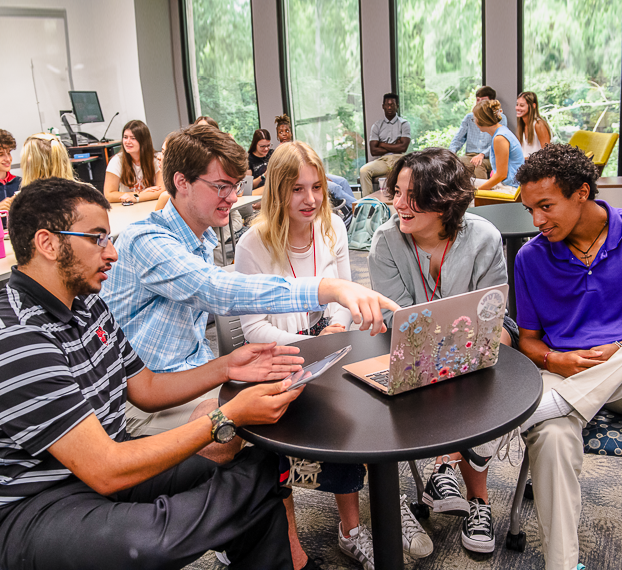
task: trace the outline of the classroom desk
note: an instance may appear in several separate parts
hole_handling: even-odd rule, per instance
[[[238,430],[242,437],[261,448],[295,457],[341,463],[368,463],[371,516],[375,566],[376,570],[400,570],[404,568],[400,512],[398,462],[433,457],[458,451],[486,442],[511,431],[531,415],[539,403],[542,392],[542,381],[539,371],[529,359],[514,349],[501,345],[499,359],[495,366],[394,396],[384,395],[345,372],[341,365],[388,353],[390,349],[390,332],[371,337],[368,332],[353,331],[316,337],[295,343],[307,364],[345,346],[352,345],[352,351],[341,361],[307,386],[275,425],[246,426]],[[231,399],[248,384],[230,381],[222,386],[219,397],[220,404]]]
[[[145,219],[148,215],[154,211],[156,200],[131,205],[133,206],[124,206],[120,203],[114,203],[109,214],[111,233],[114,237],[118,236],[129,224]],[[11,244],[9,240],[4,240],[6,257],[0,260],[0,286],[3,286],[10,276],[12,266],[16,264],[16,258]]]
[[[77,154],[91,154],[91,158],[98,158],[101,160],[95,160],[88,164],[88,180],[86,176],[80,176],[82,180],[92,183],[96,187],[103,192],[106,168],[110,160],[121,146],[122,141],[120,140],[105,142],[96,142],[81,146],[67,148],[70,158]]]

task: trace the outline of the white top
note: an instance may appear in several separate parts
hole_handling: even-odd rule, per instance
[[[297,335],[297,331],[306,330],[322,317],[322,313],[286,313],[288,314],[248,315],[240,317],[245,338],[250,342],[262,343],[275,341],[280,345],[289,344],[313,337],[307,335]],[[330,251],[330,244],[321,239],[321,220],[315,220],[315,253],[316,273],[317,277],[336,278],[351,280],[351,275],[347,237],[347,232],[342,220],[332,213],[332,223],[336,239],[333,255]],[[247,274],[275,274],[287,277],[292,277],[291,269],[283,270],[280,265],[272,261],[270,254],[260,239],[257,229],[253,227],[241,237],[236,247],[235,270]],[[312,246],[306,253],[289,252],[289,258],[297,277],[314,277],[314,250]],[[343,324],[348,331],[352,320],[350,312],[337,303],[329,303],[323,315],[331,318],[331,324]]]
[[[133,166],[137,182],[132,188],[129,188],[120,181],[119,186],[119,192],[134,192],[141,193],[146,187],[143,181],[143,176],[142,167],[133,163]],[[117,153],[110,161],[107,167],[106,171],[116,175],[120,180],[122,170],[121,153]],[[154,156],[154,166],[156,175],[160,168],[157,159]]]
[[[523,140],[521,144],[522,151],[525,158],[536,152],[542,148],[536,132],[535,133],[536,121],[535,120],[533,125],[534,131],[534,139],[531,145],[527,140],[527,135],[526,130],[523,134]]]

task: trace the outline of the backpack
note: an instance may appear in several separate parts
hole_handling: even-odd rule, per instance
[[[352,221],[348,230],[348,237],[349,249],[356,250],[369,251],[371,247],[372,238],[377,228],[390,219],[390,211],[387,205],[375,198],[367,197],[358,202]]]

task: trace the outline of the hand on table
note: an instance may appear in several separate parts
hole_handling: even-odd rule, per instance
[[[120,202],[124,203],[125,202],[133,203],[137,203],[139,199],[133,195],[135,194],[133,193],[128,192],[121,194],[119,197]]]
[[[343,332],[347,331],[346,330],[345,326],[337,323],[335,324],[331,324],[326,327],[320,332],[319,336],[327,335],[332,334]]]
[[[302,393],[304,386],[290,392],[285,391],[291,384],[292,380],[286,380],[281,382],[260,384],[245,389],[221,407],[223,414],[234,422],[236,426],[270,424],[276,423],[285,412],[290,403]]]
[[[470,162],[476,167],[480,166],[482,164],[484,157],[484,155],[480,153],[473,157],[472,158]]]
[[[276,346],[276,342],[245,345],[237,349],[227,356],[227,378],[241,381],[256,382],[280,380],[301,369],[304,359],[295,355],[301,352],[299,348],[291,346]]]
[[[320,282],[319,293],[320,304],[335,302],[350,310],[354,322],[361,325],[359,330],[367,330],[371,328],[371,336],[387,331],[383,321],[382,309],[387,309],[395,311],[400,308],[396,303],[377,292],[350,281],[330,278],[325,278]]]
[[[547,360],[548,370],[564,377],[572,376],[604,362],[608,358],[603,358],[603,351],[591,349],[589,350],[579,350],[567,352],[551,352],[548,356]]]

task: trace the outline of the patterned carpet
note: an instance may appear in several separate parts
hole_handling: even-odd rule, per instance
[[[541,550],[533,501],[524,501],[522,512],[522,529],[527,533],[527,546],[524,554],[505,549],[505,537],[509,528],[510,509],[520,466],[498,461],[491,464],[489,476],[489,491],[496,537],[496,550],[490,555],[479,555],[468,552],[461,545],[461,520],[455,517],[434,514],[422,524],[434,542],[435,550],[428,558],[416,561],[405,555],[405,568],[423,570],[486,570],[490,569],[521,570],[544,569],[544,561]],[[585,455],[581,479],[583,506],[579,531],[581,560],[588,570],[619,570],[622,566],[622,487],[620,481],[622,458]],[[321,566],[324,570],[355,569],[361,567],[340,552],[337,542],[338,515],[333,495],[311,490],[295,489],[294,493],[300,539],[307,553],[323,560]],[[365,252],[350,252],[353,280],[369,286],[369,282]],[[415,488],[408,464],[400,464],[401,490],[412,500],[415,496]],[[209,552],[185,570],[207,570],[226,568],[215,559],[214,553]],[[361,520],[369,525],[369,499],[366,487],[360,494]],[[433,468],[431,460],[417,462],[425,482]],[[208,329],[208,335],[215,345],[215,332]],[[514,454],[514,463],[518,463],[518,457]]]

